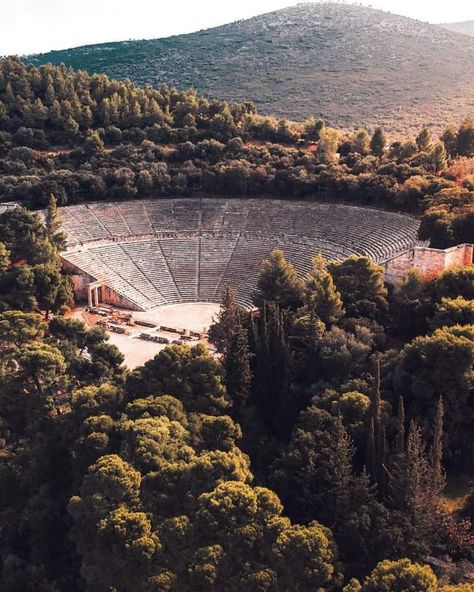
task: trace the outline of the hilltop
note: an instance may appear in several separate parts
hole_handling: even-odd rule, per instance
[[[466,21],[454,23],[443,23],[441,26],[448,30],[467,35],[474,36],[474,20],[469,20],[471,21]]]
[[[32,56],[27,60],[36,65],[51,62],[104,73],[116,78],[130,78],[138,83],[159,85],[164,82],[183,88],[193,86],[202,94],[225,100],[253,101],[262,112],[298,120],[310,115],[322,116],[331,124],[343,127],[389,125],[397,132],[407,132],[415,123],[436,126],[469,114],[474,108],[474,88],[471,83],[471,65],[474,61],[474,40],[435,26],[361,6],[330,4],[302,4],[297,6],[211,29],[164,39],[108,43]]]

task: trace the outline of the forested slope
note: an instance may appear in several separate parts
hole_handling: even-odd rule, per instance
[[[474,95],[471,66],[474,61],[474,40],[439,27],[362,6],[325,3],[300,5],[216,28],[164,39],[108,43],[53,52],[28,58],[35,66],[49,62],[107,74],[115,78],[130,78],[140,84],[149,83],[159,85],[164,82],[182,88],[194,87],[202,94],[224,100],[253,101],[263,113],[300,120],[310,115],[321,116],[331,124],[343,127],[386,125],[398,133],[407,133],[413,125],[430,125],[436,128],[458,119],[459,113],[472,111]]]
[[[378,128],[371,134],[363,128],[350,132],[329,127],[320,119],[308,118],[303,125],[259,115],[252,103],[230,103],[202,98],[194,91],[178,91],[167,86],[141,88],[128,81],[123,82],[51,65],[40,67],[26,66],[15,57],[0,61],[0,201],[20,200],[35,208],[45,206],[52,192],[60,205],[86,200],[129,199],[134,197],[192,195],[267,196],[340,201],[426,214],[421,227],[422,237],[438,247],[473,241],[472,212],[474,121],[466,117],[459,126],[447,126],[439,139],[425,127],[415,131],[411,139],[388,141],[389,130]]]

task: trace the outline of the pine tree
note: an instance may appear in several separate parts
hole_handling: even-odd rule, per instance
[[[101,137],[97,131],[93,131],[85,138],[83,145],[83,150],[86,155],[91,156],[100,152],[104,151],[104,143]]]
[[[367,154],[370,146],[371,140],[368,133],[365,129],[361,129],[354,132],[352,139],[352,150],[357,153],[363,155]]]
[[[337,323],[343,315],[344,311],[341,297],[334,284],[332,277],[327,270],[325,259],[321,256],[317,256],[313,258],[312,267],[305,280],[304,289],[305,310],[311,315],[315,316],[328,326]]]
[[[5,88],[3,99],[4,103],[6,103],[9,107],[13,107],[16,103],[16,99],[15,95],[13,91],[12,85],[10,81],[8,81]]]
[[[328,526],[337,523],[342,527],[345,515],[353,509],[350,498],[353,475],[352,470],[352,461],[354,453],[353,444],[344,427],[340,416],[335,416],[316,406],[311,406],[301,413],[291,435],[290,443],[285,451],[272,467],[272,475],[284,502],[288,507],[292,516],[297,520],[306,522],[316,519]]]
[[[34,123],[34,127],[43,128],[46,121],[48,117],[48,109],[43,104],[40,98],[36,98],[32,106],[31,113],[32,118]]]
[[[4,125],[8,118],[8,114],[7,109],[3,102],[0,99],[0,124]]]
[[[457,136],[457,153],[461,156],[472,157],[474,154],[474,119],[468,118],[464,120],[459,128]]]
[[[431,148],[428,155],[429,161],[434,172],[436,174],[446,168],[447,162],[447,156],[444,144],[441,142],[436,142]]]
[[[320,132],[324,128],[325,122],[321,119],[315,119],[314,117],[310,117],[305,121],[304,126],[305,133],[308,140],[316,141],[319,140]]]
[[[386,138],[384,133],[381,127],[377,127],[375,130],[370,142],[370,148],[373,154],[379,157],[383,156],[385,150],[386,142]]]
[[[67,135],[71,137],[72,138],[76,136],[79,130],[79,126],[78,124],[71,115],[67,115],[63,121],[63,128]]]
[[[381,318],[388,308],[387,296],[388,292],[384,280],[384,271],[382,267],[373,263],[368,257],[352,256],[341,262],[331,261],[328,265],[328,270],[334,281],[336,288],[340,294],[345,307],[347,316],[357,317],[362,316],[376,320]]]
[[[431,136],[427,128],[425,126],[420,132],[416,138],[416,144],[419,152],[426,152],[429,150],[431,143]]]
[[[51,107],[56,100],[56,95],[52,81],[51,77],[52,76],[48,75],[48,79],[46,84],[45,93],[44,91],[45,104],[49,107]]]
[[[82,129],[88,129],[92,126],[93,122],[93,115],[92,111],[90,107],[86,105],[87,106],[83,106],[78,116],[78,120]]]
[[[322,163],[329,164],[337,161],[338,157],[337,151],[340,139],[340,132],[334,128],[326,127],[320,131],[319,141],[316,153]]]
[[[443,143],[445,147],[448,157],[451,158],[455,157],[457,154],[457,130],[451,125],[446,127],[440,137],[440,139]]]
[[[106,127],[111,125],[112,121],[110,114],[110,98],[104,98],[100,105],[99,120],[102,126]]]
[[[302,282],[298,277],[297,272],[293,265],[285,259],[283,251],[279,249],[274,249],[263,263],[262,269],[257,284],[257,288],[253,296],[254,301],[257,306],[261,307],[265,301],[275,303],[282,308],[296,308],[301,304],[302,296]]]

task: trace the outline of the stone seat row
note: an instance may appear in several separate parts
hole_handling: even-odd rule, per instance
[[[235,286],[239,304],[249,306],[262,261],[274,247],[282,248],[301,276],[310,269],[312,256],[321,252],[327,259],[342,259],[353,253],[368,256],[379,263],[416,245],[418,222],[409,216],[349,206],[270,200],[178,199],[85,204],[63,208],[61,212],[71,252],[64,255],[90,275],[102,281],[141,308],[146,309],[163,304],[190,301],[219,301],[225,284]]]
[[[299,273],[303,275],[310,269],[312,256],[318,251],[305,245],[277,245],[269,241],[239,237],[235,240],[190,239],[186,240],[163,239],[129,243],[115,243],[64,253],[64,258],[86,273],[145,310],[161,305],[181,302],[204,301],[219,302],[225,285],[231,285],[237,290],[239,303],[251,307],[251,295],[255,287],[262,262],[272,249],[277,246],[282,247],[288,259],[294,263]],[[331,253],[325,246],[322,250],[331,259]]]
[[[309,202],[289,202],[273,200],[174,200],[167,199],[104,203],[73,206],[61,209],[65,229],[68,233],[70,245],[118,236],[123,237],[139,235],[159,235],[164,231],[175,231],[202,232],[209,231],[260,232],[264,234],[306,237],[310,240],[327,240],[342,247],[347,246],[353,251],[367,254],[380,262],[397,252],[411,247],[416,239],[418,222],[410,217],[392,213],[348,206],[330,206]]]

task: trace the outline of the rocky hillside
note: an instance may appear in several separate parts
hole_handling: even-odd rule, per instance
[[[331,4],[302,4],[297,6],[219,27],[190,34],[155,40],[117,42],[53,52],[28,58],[35,65],[49,62],[65,64],[95,72],[104,72],[116,78],[131,78],[141,84],[166,82],[181,88],[192,86],[207,95],[227,100],[252,100],[262,112],[295,119],[304,119],[309,115],[322,116],[331,124],[346,127],[377,124],[388,125],[396,132],[406,132],[414,126],[424,124],[437,129],[448,121],[455,121],[474,112],[474,87],[471,83],[474,58],[474,39],[431,25],[362,6]]]

